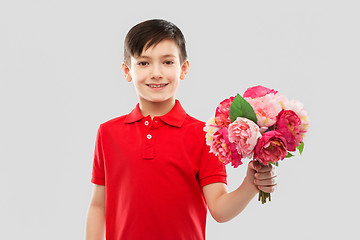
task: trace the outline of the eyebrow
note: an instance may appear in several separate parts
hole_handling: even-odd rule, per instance
[[[176,58],[177,57],[171,54],[168,54],[160,56],[161,58],[165,58],[170,57]],[[142,58],[148,59],[152,58],[146,55],[141,55],[138,57],[136,58]]]

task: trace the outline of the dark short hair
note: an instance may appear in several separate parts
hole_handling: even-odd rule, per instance
[[[152,19],[139,23],[131,28],[127,34],[125,39],[124,50],[124,61],[130,65],[131,56],[136,57],[140,56],[143,50],[147,51],[146,50],[152,46],[154,46],[163,40],[168,39],[174,40],[175,44],[178,46],[180,53],[180,58],[181,64],[187,57],[185,42],[185,39],[180,29],[174,24],[168,21],[160,19]]]

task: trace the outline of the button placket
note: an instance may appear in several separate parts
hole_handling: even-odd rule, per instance
[[[152,121],[150,125],[150,121],[146,121],[145,120],[144,125],[149,126],[146,131],[145,134],[144,139],[145,137],[144,141],[142,154],[143,158],[149,160],[154,158],[155,157],[154,144],[154,135],[156,127],[155,128]],[[149,123],[146,123],[147,122]]]

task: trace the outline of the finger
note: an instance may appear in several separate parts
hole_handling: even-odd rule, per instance
[[[275,186],[258,186],[259,190],[260,190],[267,193],[271,193],[275,191],[277,187],[277,185],[273,185]]]
[[[261,186],[273,186],[277,184],[277,180],[275,176],[274,178],[262,180],[255,179],[254,182],[256,185]]]
[[[276,173],[276,172],[273,168],[271,171],[265,172],[261,172],[255,173],[255,176],[254,177],[259,180],[261,180],[273,178],[277,176]]]
[[[272,170],[276,168],[271,164],[270,165],[264,166],[263,166],[257,171],[260,172],[267,172]]]
[[[252,169],[256,171],[260,170],[261,168],[261,166],[259,162],[257,161],[253,161],[255,160],[251,161],[250,161],[248,166]]]

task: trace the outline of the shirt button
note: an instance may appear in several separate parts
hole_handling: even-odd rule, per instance
[[[150,122],[146,121],[143,123],[147,126],[149,123]]]
[[[149,139],[153,138],[152,137],[152,135],[148,134],[147,137]]]

